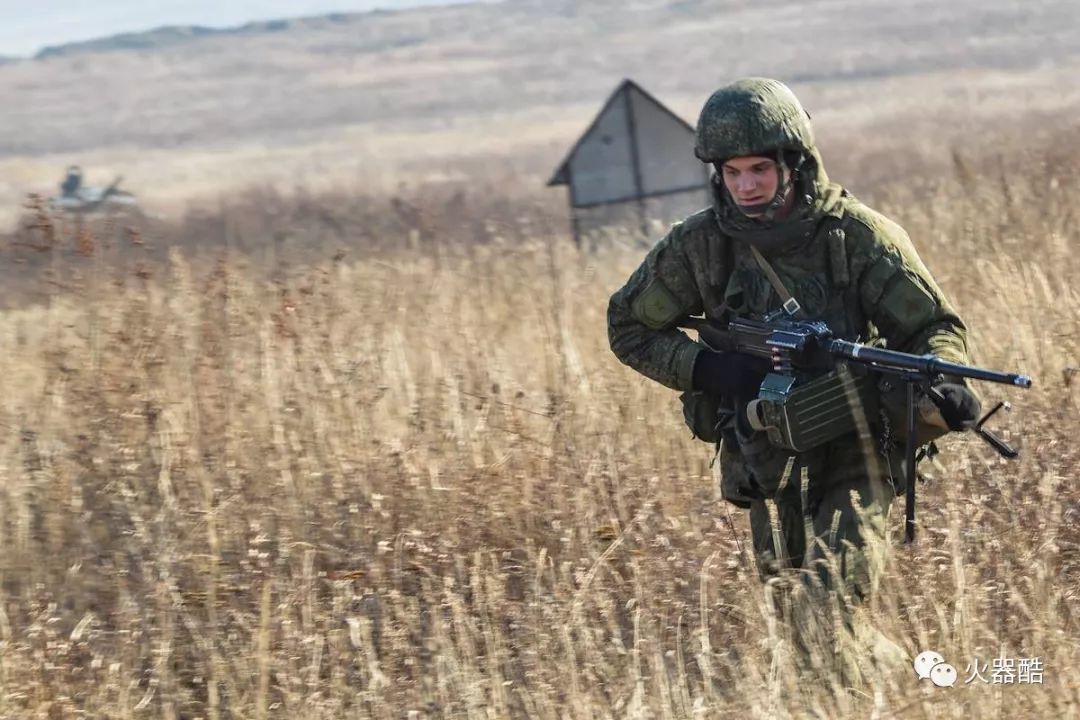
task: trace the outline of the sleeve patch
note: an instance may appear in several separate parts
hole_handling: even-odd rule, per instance
[[[936,300],[915,278],[906,273],[901,273],[897,279],[882,296],[880,307],[896,327],[905,330],[903,334],[908,335],[929,323],[934,316],[937,306]]]
[[[685,310],[671,292],[659,280],[654,278],[647,286],[634,300],[631,306],[632,313],[644,324],[654,330],[665,329],[671,325],[684,314]]]
[[[901,271],[899,263],[889,254],[884,254],[867,269],[860,285],[864,300],[870,306],[877,304],[882,297],[887,285],[896,274]]]

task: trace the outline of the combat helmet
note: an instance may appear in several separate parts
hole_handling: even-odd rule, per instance
[[[733,157],[760,155],[771,155],[778,151],[792,151],[808,154],[814,149],[814,138],[809,116],[791,90],[781,82],[772,79],[752,77],[743,79],[716,90],[705,103],[700,114],[695,133],[695,155],[702,161],[708,163],[721,163]]]
[[[706,102],[701,112],[695,134],[695,155],[704,162],[713,164],[719,174],[724,162],[734,157],[763,156],[775,158],[778,180],[776,194],[767,201],[750,206],[738,206],[740,212],[746,215],[763,217],[770,224],[786,199],[804,162],[814,153],[814,140],[809,115],[789,88],[777,80],[753,77],[740,80],[715,91]],[[784,172],[787,168],[792,171],[785,183]]]

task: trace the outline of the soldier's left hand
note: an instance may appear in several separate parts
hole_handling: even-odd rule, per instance
[[[966,386],[956,383],[942,383],[934,387],[942,395],[942,399],[933,399],[949,429],[955,431],[964,430],[972,423],[978,420],[981,412],[981,402]]]

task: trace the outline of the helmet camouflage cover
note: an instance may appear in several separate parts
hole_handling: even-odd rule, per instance
[[[791,150],[809,154],[815,146],[809,116],[791,90],[781,82],[766,78],[746,78],[721,88],[714,92],[706,102],[700,114],[696,130],[695,155],[705,163],[723,162],[731,158],[765,154],[776,151]]]

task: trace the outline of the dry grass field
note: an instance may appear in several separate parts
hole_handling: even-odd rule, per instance
[[[1004,393],[1016,406],[1002,430],[1023,449],[1020,461],[1005,463],[973,438],[956,437],[920,492],[921,540],[891,547],[881,591],[856,615],[856,640],[818,647],[816,671],[796,662],[788,626],[776,619],[777,587],[756,581],[744,516],[718,500],[708,447],[687,437],[674,395],[618,364],[605,344],[605,300],[642,257],[636,238],[619,236],[590,254],[575,249],[553,208],[504,193],[342,199],[331,194],[288,199],[255,193],[209,214],[137,234],[114,229],[28,228],[4,253],[6,267],[20,267],[22,300],[0,314],[0,468],[0,718],[365,718],[1074,717],[1079,712],[1080,494],[1076,489],[1080,308],[1075,205],[1080,159],[1064,139],[1043,147],[1015,145],[955,159],[948,172],[878,184],[871,198],[908,228],[931,268],[973,328],[978,363],[1033,374],[1035,389]],[[937,688],[875,652],[890,641],[909,657],[933,648],[958,667],[956,688]],[[1035,657],[1043,662],[1042,684],[965,682],[969,664]],[[836,657],[846,657],[861,673],[839,675]],[[899,539],[903,503],[896,501],[893,540]],[[867,164],[883,162],[867,140]]]

